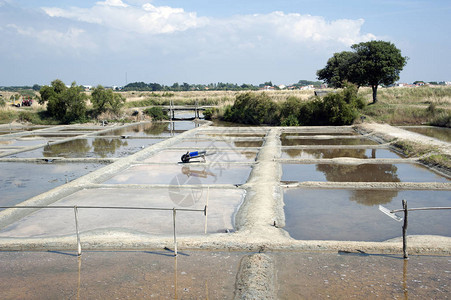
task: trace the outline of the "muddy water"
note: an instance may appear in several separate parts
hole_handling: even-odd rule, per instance
[[[285,230],[295,239],[304,240],[342,240],[365,241],[381,241],[402,236],[402,225],[379,211],[378,205],[382,205],[390,209],[402,209],[402,199],[407,199],[409,208],[420,207],[451,207],[451,199],[448,191],[402,191],[380,190],[353,190],[287,189],[284,193],[286,224]],[[409,214],[408,235],[436,235],[451,236],[451,211],[445,210],[443,211],[429,211],[413,212]]]
[[[282,176],[282,181],[318,181],[341,182],[449,182],[447,178],[439,175],[431,171],[422,165],[416,164],[402,163],[404,164],[370,164],[352,165],[330,164],[282,164],[283,175]]]
[[[447,142],[451,142],[451,128],[433,127],[402,127],[403,129],[414,132],[418,133],[441,140]]]
[[[237,274],[241,259],[249,253],[237,252],[181,251],[176,259],[171,251],[150,251],[141,252],[126,251],[120,252],[84,252],[80,258],[69,252],[0,252],[0,287],[3,299],[145,299],[149,298],[162,299],[233,299]],[[275,267],[277,299],[347,299],[351,298],[364,299],[446,299],[450,293],[451,257],[410,256],[409,260],[404,260],[397,256],[323,253],[273,252],[267,254],[273,259]]]
[[[387,149],[311,149],[286,149],[282,151],[281,159],[326,159],[340,157],[347,157],[365,159],[382,158],[386,159],[390,159],[401,158],[401,155]]]
[[[242,253],[192,251],[188,252],[180,251],[178,257],[174,259],[172,251],[125,252],[84,252],[79,260],[73,253],[61,252],[0,252],[0,288],[3,299],[150,299],[233,299],[235,279]]]
[[[44,164],[28,163],[0,163],[0,205],[7,206],[19,203],[29,198],[66,183],[95,170],[106,165],[88,163],[76,164],[42,163]]]
[[[76,139],[62,143],[47,145],[41,148],[35,150],[18,153],[10,156],[11,157],[25,158],[46,157],[57,157],[76,158],[95,157],[99,158],[114,157],[125,157],[141,150],[144,148],[159,142],[164,139],[127,139],[105,138],[86,138],[84,139]]]
[[[180,165],[139,165],[133,166],[108,180],[104,183],[111,184],[159,184],[182,185],[215,184],[244,184],[249,176],[251,170],[250,166],[202,165],[178,164]]]
[[[346,254],[290,253],[274,253],[278,281],[278,299],[447,299],[451,292],[450,284],[451,278],[451,257],[441,257],[409,256],[409,260],[404,260],[399,256]]]

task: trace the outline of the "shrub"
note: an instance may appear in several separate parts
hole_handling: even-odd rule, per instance
[[[152,107],[144,110],[144,113],[148,115],[154,120],[158,121],[170,119],[167,113],[160,107]]]
[[[246,124],[257,125],[265,124],[274,125],[279,124],[280,120],[279,110],[278,105],[271,100],[265,93],[257,94],[249,92],[248,93],[244,93],[237,96],[233,106],[226,110],[224,116],[224,120],[234,122]]]

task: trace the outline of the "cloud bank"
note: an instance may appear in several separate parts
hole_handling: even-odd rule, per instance
[[[216,18],[201,16],[183,9],[166,6],[158,6],[148,3],[138,6],[129,4],[121,0],[109,0],[98,2],[89,8],[77,7],[62,8],[58,7],[44,7],[39,10],[26,10],[13,5],[13,1],[0,1],[0,37],[11,42],[0,47],[1,60],[22,57],[46,60],[59,59],[68,64],[68,71],[84,74],[75,67],[81,56],[91,64],[95,63],[99,69],[109,69],[104,66],[114,60],[121,66],[122,70],[150,66],[154,73],[157,69],[162,79],[139,78],[140,81],[153,81],[163,82],[172,76],[173,82],[188,77],[189,82],[202,81],[214,81],[214,78],[227,78],[251,82],[250,76],[257,73],[264,77],[271,73],[263,67],[272,68],[271,72],[276,73],[294,62],[313,75],[303,77],[313,79],[315,70],[322,66],[331,53],[348,49],[352,44],[377,38],[371,33],[362,33],[363,19],[349,19],[327,20],[323,17],[297,13],[286,13],[278,11],[267,14],[237,15],[226,18]],[[136,70],[137,74],[147,77],[151,71]],[[321,66],[313,65],[312,61],[321,56]],[[241,68],[253,68],[253,73],[249,70],[236,72]],[[208,72],[212,79],[205,79]],[[294,74],[295,70],[285,72]]]

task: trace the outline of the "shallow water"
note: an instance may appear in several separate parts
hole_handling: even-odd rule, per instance
[[[106,165],[102,164],[82,163],[73,163],[69,164],[63,163],[18,163],[0,163],[0,204],[4,206],[14,205],[56,187],[71,181],[81,176],[89,173]]]
[[[72,208],[76,205],[79,207],[78,214],[79,229],[83,239],[83,234],[90,232],[97,234],[111,234],[111,232],[123,232],[156,236],[173,236],[173,209],[188,209],[197,211],[187,211],[179,210],[176,214],[176,235],[196,235],[201,236],[206,233],[224,233],[228,230],[233,231],[235,227],[234,221],[235,215],[243,200],[245,191],[237,189],[210,189],[199,186],[188,187],[172,186],[168,188],[140,189],[127,188],[87,189],[76,192],[54,203],[48,209],[41,209],[1,229],[0,237],[11,237],[15,238],[28,237],[49,237],[69,235],[75,236],[74,212]],[[82,208],[82,206],[133,207],[150,208],[154,209],[114,209]],[[54,205],[66,206],[70,209],[51,209]],[[206,205],[208,205],[207,217],[203,212]]]
[[[164,139],[130,139],[108,138],[102,138],[92,138],[76,139],[62,143],[47,145],[41,148],[30,151],[23,152],[12,155],[10,157],[26,158],[47,157],[83,158],[94,157],[100,158],[119,157],[125,157],[135,153],[147,147],[163,140]]]
[[[405,260],[399,255],[373,255],[329,253],[273,253],[277,274],[278,291],[277,298],[282,299],[447,299],[451,292],[450,286],[451,274],[451,257],[423,256],[409,256],[409,260]]]
[[[350,139],[338,138],[316,139],[294,139],[282,138],[281,141],[282,146],[292,146],[315,145],[377,145],[378,143],[372,140],[365,138],[354,138]]]
[[[215,162],[250,162],[255,161],[256,156],[257,152],[234,150],[228,150],[226,151],[207,151],[207,155],[205,159],[208,163]],[[191,149],[187,149],[185,150],[164,150],[144,160],[144,162],[153,163],[172,163],[181,162],[181,156]],[[195,161],[203,162],[203,158],[197,158],[192,160],[192,162]]]
[[[172,136],[182,132],[188,130],[195,128],[199,126],[199,124],[191,121],[175,121],[173,122],[161,122],[145,123],[137,124],[118,129],[114,129],[110,131],[101,134],[101,136],[108,136],[112,135],[119,136],[125,135],[126,136],[161,136],[163,137]]]
[[[104,182],[107,184],[158,184],[181,185],[219,184],[244,184],[248,177],[252,168],[249,166],[221,165],[200,165],[181,164],[177,165],[138,165],[132,166]]]
[[[403,158],[399,154],[387,149],[283,149],[281,157],[283,159],[327,159],[339,157],[347,157],[365,159],[372,159],[377,158],[390,159]]]
[[[293,238],[301,240],[342,240],[365,241],[381,241],[402,236],[402,223],[397,222],[379,211],[378,204],[391,209],[402,209],[402,199],[407,200],[409,208],[420,207],[451,207],[451,200],[449,191],[414,191],[331,189],[287,189],[284,193],[286,224],[285,229]],[[436,235],[451,236],[451,211],[447,210],[440,211],[417,211],[409,213],[408,235]]]
[[[180,251],[177,258],[173,257],[173,251],[152,251],[83,252],[80,259],[72,252],[0,252],[0,287],[3,299],[147,299],[151,298],[160,299],[233,299],[235,279],[242,253],[232,252]]]
[[[318,181],[341,182],[449,182],[448,178],[441,176],[418,164],[403,163],[397,164],[371,164],[350,165],[338,164],[282,164],[282,181]]]
[[[447,142],[451,142],[451,128],[437,127],[402,127],[402,129],[422,134],[431,137]]]

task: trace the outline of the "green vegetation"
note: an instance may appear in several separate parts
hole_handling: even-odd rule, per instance
[[[295,97],[290,97],[285,101],[279,104],[271,100],[266,93],[254,94],[250,92],[238,95],[233,105],[226,108],[223,117],[225,121],[256,125],[264,124],[269,125],[297,126],[301,125],[350,125],[359,115],[359,109],[364,108],[364,99],[358,96],[356,87],[348,84],[345,89],[337,93],[331,93],[322,98],[316,97],[309,101],[304,101]]]
[[[451,170],[451,157],[447,155],[443,154],[437,154],[437,149],[433,147],[426,145],[418,143],[405,141],[395,141],[392,145],[400,150],[405,156],[415,158],[419,158],[421,162],[431,166],[439,166],[448,170]]]
[[[318,79],[322,80],[334,87],[341,87],[344,82],[348,81],[359,86],[371,86],[372,92],[373,103],[377,103],[377,92],[378,86],[382,84],[387,86],[399,80],[399,74],[407,62],[407,57],[401,56],[401,51],[395,47],[393,43],[382,41],[371,41],[352,45],[354,52],[346,51],[339,53],[335,53],[333,57],[328,60],[326,67],[317,71]]]
[[[83,89],[81,86],[77,86],[74,81],[68,89],[61,80],[54,80],[51,84],[51,86],[43,86],[40,90],[41,97],[38,103],[42,104],[47,103],[47,112],[50,117],[63,123],[79,122],[85,120],[86,116],[86,104],[87,96],[83,93]]]
[[[118,114],[121,108],[123,107],[126,100],[124,96],[120,94],[114,92],[110,89],[105,89],[102,85],[98,85],[93,91],[91,95],[91,103],[92,101],[94,111],[98,115],[104,112],[109,111],[113,112],[114,114]]]
[[[152,120],[160,121],[163,120],[168,120],[169,118],[169,117],[166,110],[165,112],[161,107],[152,107],[144,110],[144,113],[152,118]]]

